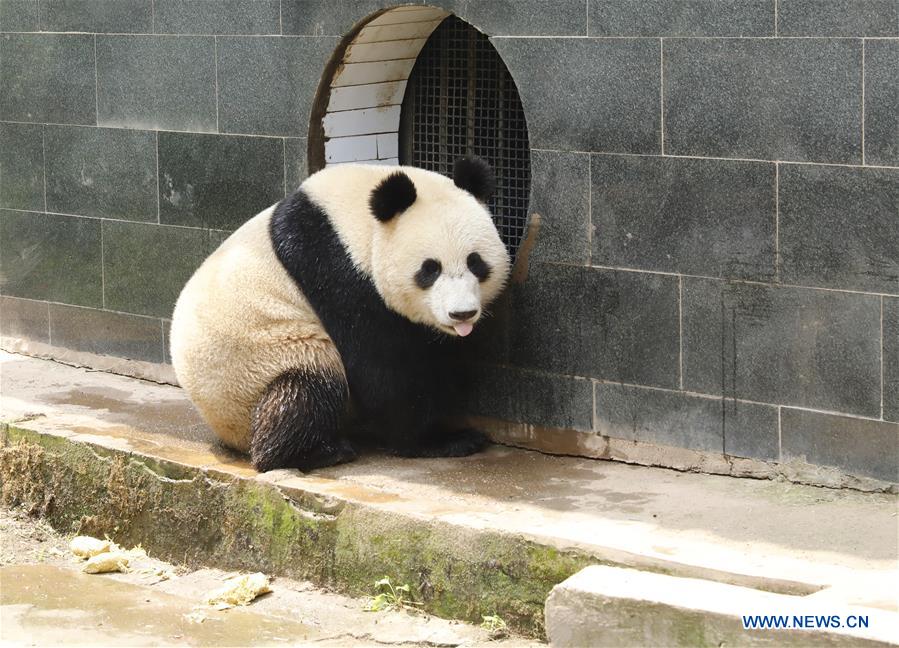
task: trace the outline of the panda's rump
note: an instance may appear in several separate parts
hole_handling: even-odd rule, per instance
[[[251,412],[268,384],[284,372],[294,370],[344,372],[339,353],[309,304],[275,257],[268,232],[270,209],[250,220],[230,237],[201,266],[182,291],[173,316],[171,336],[172,361],[179,381],[206,421],[226,445],[245,452],[249,449]]]

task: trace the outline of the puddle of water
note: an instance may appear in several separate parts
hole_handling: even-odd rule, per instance
[[[309,626],[296,622],[263,616],[248,609],[237,608],[224,611],[202,610],[208,616],[203,623],[190,622],[184,615],[191,613],[196,602],[170,594],[50,565],[0,566],[0,642],[31,645],[202,646],[242,645],[292,645],[320,637],[321,633]]]

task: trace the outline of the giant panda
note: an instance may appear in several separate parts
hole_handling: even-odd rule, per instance
[[[457,346],[484,315],[485,308],[501,292],[509,274],[511,261],[485,205],[494,187],[493,170],[479,158],[461,158],[454,166],[453,179],[414,167],[353,164],[331,166],[310,176],[293,194],[247,221],[204,261],[180,293],[171,321],[171,359],[178,381],[223,444],[248,455],[258,471],[291,467],[304,471],[353,460],[361,442],[407,457],[464,456],[484,449],[488,439],[478,430],[452,428],[445,420],[466,380],[456,371]]]

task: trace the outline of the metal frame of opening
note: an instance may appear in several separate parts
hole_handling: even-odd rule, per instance
[[[409,78],[402,106],[400,129],[400,162],[451,175],[454,161],[462,155],[477,155],[487,160],[495,169],[497,180],[496,192],[489,205],[502,239],[513,257],[521,243],[527,223],[530,192],[530,148],[524,111],[512,77],[487,37],[455,16],[449,16],[433,31],[419,54]]]

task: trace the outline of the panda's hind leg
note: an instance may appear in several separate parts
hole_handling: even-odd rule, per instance
[[[252,465],[261,472],[281,468],[297,468],[303,471],[350,461],[356,457],[354,449],[341,433],[341,424],[345,413],[348,390],[344,376],[336,373],[321,371],[294,369],[281,374],[269,384],[253,411],[251,424],[252,432],[250,451]]]

